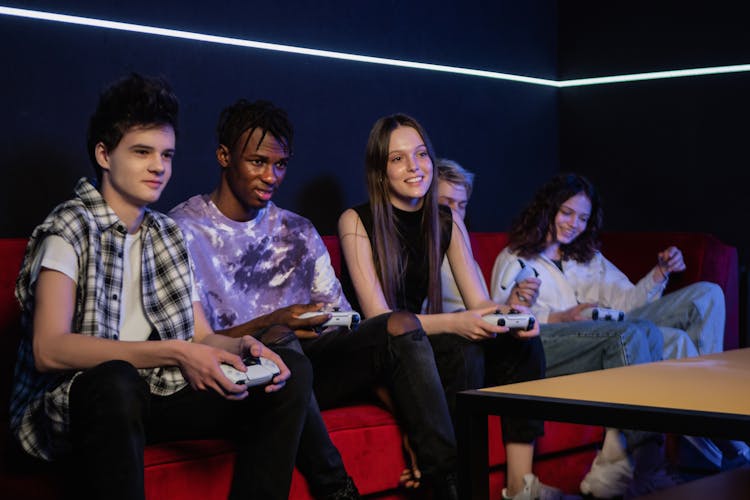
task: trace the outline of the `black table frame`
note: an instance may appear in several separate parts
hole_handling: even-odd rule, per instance
[[[462,498],[473,500],[489,498],[489,467],[487,415],[503,415],[620,428],[731,439],[750,440],[750,415],[744,415],[597,402],[555,397],[532,396],[483,390],[463,391],[457,395],[457,435],[459,466],[459,489]]]

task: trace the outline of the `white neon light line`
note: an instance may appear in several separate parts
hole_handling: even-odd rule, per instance
[[[664,71],[612,76],[565,80],[560,81],[482,70],[354,54],[271,43],[163,28],[84,17],[0,6],[0,15],[28,18],[132,32],[212,43],[313,56],[368,63],[434,71],[548,86],[559,88],[671,78],[743,72],[750,71],[750,64]]]
[[[256,41],[198,33],[157,27],[45,12],[5,7],[0,6],[0,14],[5,15],[104,28],[116,30],[134,32],[236,46],[330,58],[385,65],[443,72],[558,87],[558,82],[545,79],[481,70],[369,56]]]
[[[745,64],[741,65],[737,65],[699,68],[679,70],[673,70],[644,73],[580,79],[565,80],[557,82],[559,87],[563,88],[568,87],[639,81],[648,80],[674,78],[744,72],[750,71],[750,64]]]

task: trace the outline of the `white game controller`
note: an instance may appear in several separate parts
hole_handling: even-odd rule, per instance
[[[616,321],[623,321],[625,317],[625,313],[620,310],[601,307],[593,307],[582,310],[581,314],[584,318],[593,320]]]
[[[515,262],[507,266],[506,270],[500,278],[499,283],[501,288],[505,290],[514,285],[519,284],[526,279],[532,277],[538,277],[539,273],[530,265],[526,263],[518,257]]]
[[[499,326],[506,326],[512,329],[529,330],[533,329],[536,321],[535,316],[528,314],[513,313],[511,314],[491,314],[483,316],[483,320],[491,324]]]
[[[250,387],[267,384],[272,380],[274,376],[278,375],[280,371],[276,363],[269,359],[261,357],[248,356],[242,359],[248,369],[245,373],[228,364],[221,363],[221,368],[226,377],[230,379],[233,383]]]
[[[515,262],[507,266],[506,270],[500,278],[499,284],[502,290],[506,290],[515,285],[519,284],[528,278],[538,277],[539,275],[538,271],[530,265],[524,262],[522,259],[518,258]],[[525,302],[526,300],[519,292],[518,298],[521,302]]]
[[[316,329],[322,329],[331,326],[341,326],[346,327],[352,330],[356,329],[360,322],[361,318],[358,312],[352,311],[316,311],[314,312],[309,312],[299,315],[300,319],[312,318],[317,316],[330,314],[331,316],[327,321],[316,327]]]
[[[517,284],[519,284],[523,281],[528,278],[538,277],[538,273],[532,266],[528,265],[524,265],[515,277],[514,282]],[[522,261],[519,262],[523,265]]]

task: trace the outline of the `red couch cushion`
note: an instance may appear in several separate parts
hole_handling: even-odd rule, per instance
[[[399,476],[405,465],[402,449],[402,435],[397,423],[392,414],[374,405],[364,404],[322,411],[323,417],[333,442],[340,451],[348,472],[353,478],[359,490],[363,495],[397,489]],[[309,498],[306,483],[296,469],[289,498]]]

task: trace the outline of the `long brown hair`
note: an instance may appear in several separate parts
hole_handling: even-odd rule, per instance
[[[372,245],[374,263],[386,301],[391,308],[396,308],[397,291],[403,287],[399,286],[405,278],[405,257],[402,252],[396,228],[393,209],[390,199],[391,191],[387,176],[388,155],[391,134],[397,127],[410,127],[416,130],[424,142],[429,157],[433,165],[433,170],[430,185],[424,198],[421,226],[421,234],[425,237],[429,272],[427,297],[428,301],[427,313],[441,312],[442,304],[440,269],[441,265],[440,244],[440,225],[437,198],[437,175],[435,163],[435,156],[430,140],[422,126],[412,117],[400,113],[380,118],[372,127],[366,148],[365,167],[369,201],[373,217]]]

